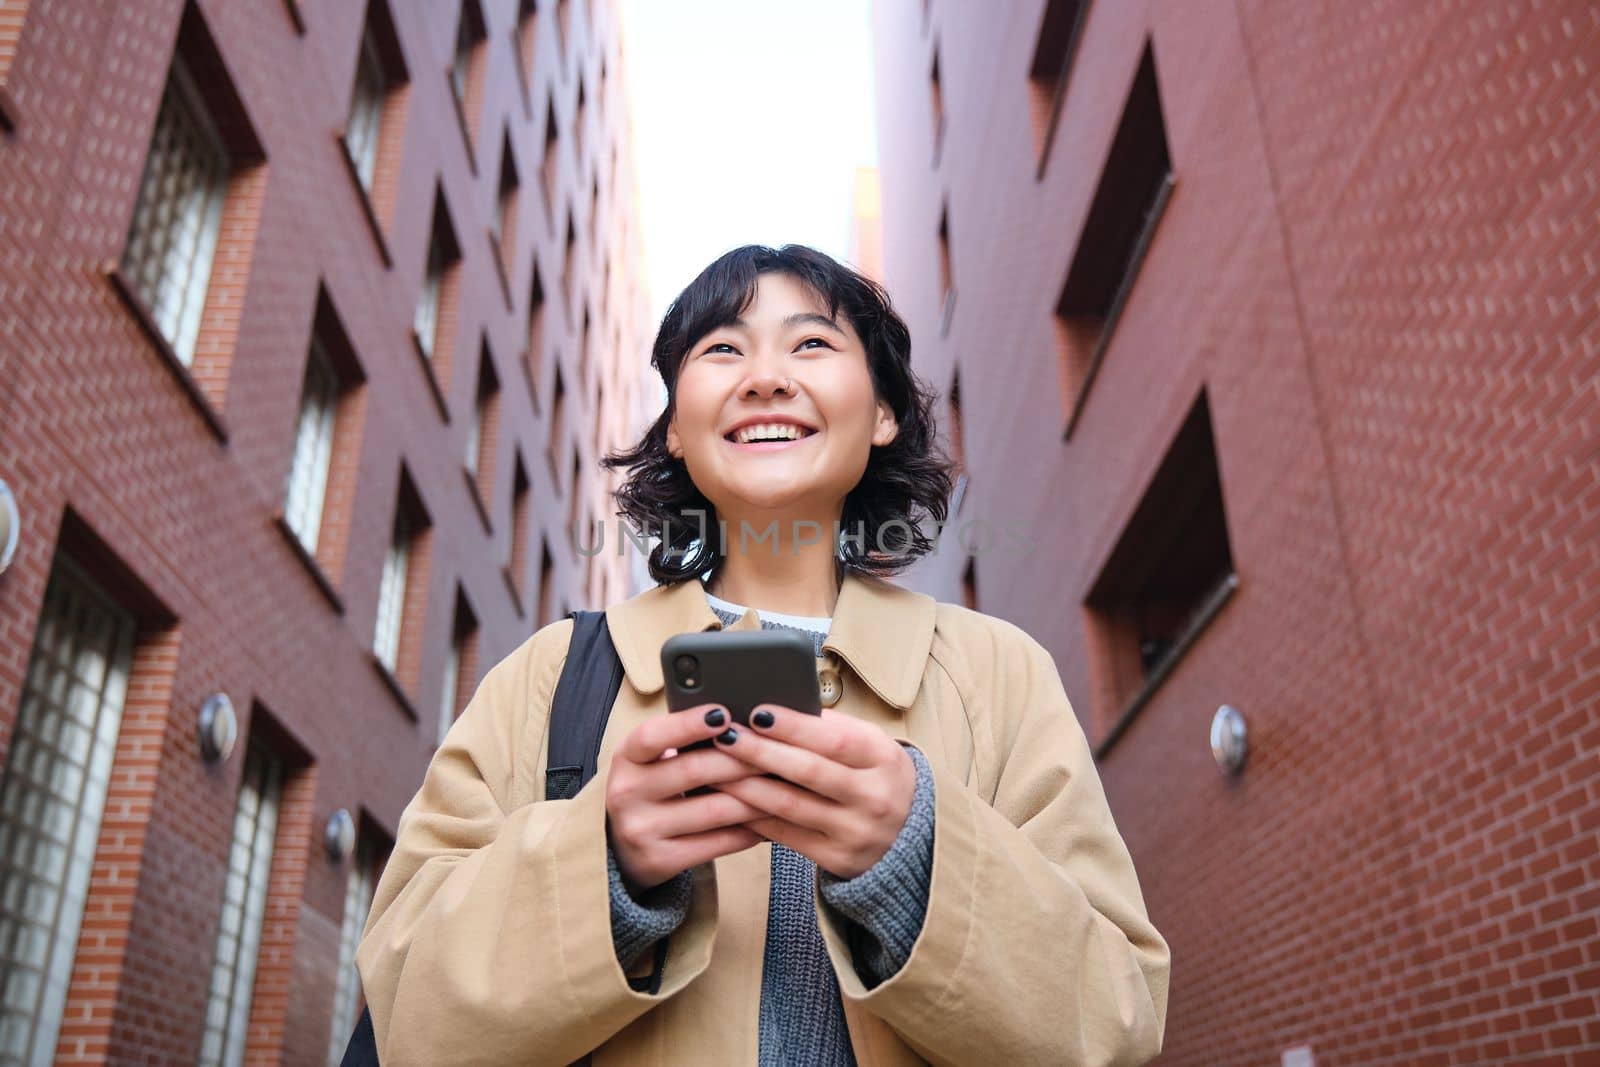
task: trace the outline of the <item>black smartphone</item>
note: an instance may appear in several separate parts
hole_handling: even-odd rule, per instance
[[[821,700],[813,638],[795,631],[762,629],[738,632],[719,630],[680,634],[667,639],[660,650],[668,709],[674,712],[705,704],[719,704],[727,708],[734,722],[748,727],[750,711],[761,704],[773,704],[820,716]],[[683,751],[712,746],[710,739],[686,747]]]

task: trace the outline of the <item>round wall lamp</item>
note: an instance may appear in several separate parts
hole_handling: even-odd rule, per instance
[[[329,858],[335,863],[340,863],[351,854],[355,844],[356,830],[353,818],[347,809],[339,808],[329,818],[325,829],[324,844]]]
[[[0,573],[4,573],[14,557],[19,540],[21,523],[19,510],[14,495],[9,487],[4,481],[0,479]]]
[[[1240,773],[1248,754],[1248,736],[1246,722],[1241,712],[1229,705],[1222,705],[1217,710],[1211,723],[1210,742],[1213,755],[1222,773],[1227,776],[1235,776]]]
[[[217,692],[207,697],[199,712],[197,727],[199,745],[202,758],[209,763],[219,763],[227,760],[234,748],[238,737],[238,721],[232,702],[225,693]]]

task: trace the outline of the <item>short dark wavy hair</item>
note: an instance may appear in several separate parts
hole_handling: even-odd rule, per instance
[[[716,510],[691,479],[685,463],[668,452],[665,436],[675,408],[678,372],[688,352],[706,334],[737,319],[754,301],[760,274],[787,273],[813,291],[836,320],[842,311],[863,343],[876,398],[888,402],[899,425],[896,438],[887,446],[873,446],[862,478],[846,497],[840,524],[843,535],[836,546],[836,575],[849,571],[882,576],[898,573],[934,548],[935,540],[920,528],[925,518],[943,526],[953,485],[954,464],[938,442],[934,407],[936,396],[912,371],[910,334],[882,286],[819,251],[791,243],[778,248],[750,244],[728,251],[704,269],[668,307],[654,342],[651,361],[668,389],[665,409],[633,448],[608,454],[599,462],[606,468],[626,467],[630,474],[615,494],[618,512],[643,537],[661,536],[647,563],[655,581],[668,584],[708,574],[722,563],[720,537],[700,534],[718,530]]]

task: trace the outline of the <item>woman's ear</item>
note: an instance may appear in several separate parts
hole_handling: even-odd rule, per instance
[[[877,404],[877,417],[872,435],[871,442],[874,446],[881,447],[887,446],[895,440],[898,435],[898,424],[891,407],[885,402],[880,400]]]
[[[666,449],[674,458],[683,459],[682,443],[676,428],[675,414],[669,421],[666,432]]]

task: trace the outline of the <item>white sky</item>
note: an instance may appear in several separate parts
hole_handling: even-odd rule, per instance
[[[868,0],[620,0],[632,108],[646,274],[654,326],[676,294],[721,253],[744,243],[806,243],[841,259],[848,256],[854,170],[877,162]]]

